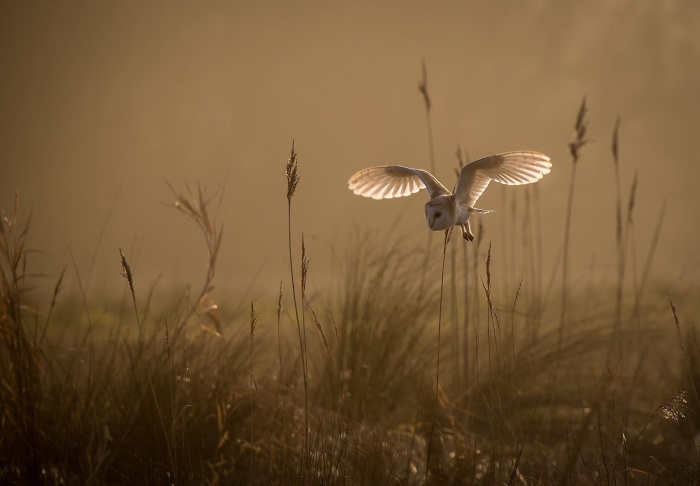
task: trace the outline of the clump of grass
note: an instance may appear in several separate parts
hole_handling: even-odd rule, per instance
[[[342,278],[329,306],[333,317],[337,346],[335,355],[341,388],[339,393],[346,399],[345,405],[351,418],[366,423],[390,423],[412,415],[422,393],[426,367],[433,364],[436,349],[427,339],[432,325],[436,323],[432,314],[438,305],[437,288],[422,292],[413,266],[404,264],[418,256],[417,251],[405,249],[399,240],[381,247],[379,236],[356,233],[349,238],[337,272]],[[331,385],[324,382],[321,396],[326,397]],[[413,383],[408,389],[404,388],[408,383]]]
[[[37,322],[38,315],[25,301],[29,284],[27,278],[28,233],[31,216],[23,217],[19,209],[19,192],[15,194],[14,208],[10,214],[0,212],[0,348],[0,365],[2,369],[2,391],[0,401],[0,421],[4,432],[0,441],[0,447],[6,458],[5,475],[21,471],[20,478],[30,483],[39,482],[44,441],[40,412],[43,400],[41,389],[42,372],[40,363],[41,355],[35,346],[37,339],[36,325],[32,326],[31,321]],[[57,283],[51,307],[58,291]]]

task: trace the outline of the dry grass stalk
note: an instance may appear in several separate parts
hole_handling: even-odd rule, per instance
[[[632,190],[628,207],[628,226],[625,230],[623,216],[621,186],[620,177],[619,138],[619,131],[621,121],[619,115],[614,126],[611,149],[613,158],[615,177],[616,205],[616,229],[615,234],[616,238],[617,260],[617,282],[614,317],[614,330],[615,336],[610,345],[609,357],[609,361],[613,362],[615,353],[621,356],[624,354],[624,344],[623,340],[617,338],[625,336],[621,332],[623,304],[624,283],[626,270],[627,250],[627,242],[629,235],[629,225],[631,220],[636,182],[633,182]]]
[[[286,166],[287,188],[287,194],[288,204],[291,204],[292,199],[299,181],[297,161],[297,154],[294,147],[294,141],[293,139],[290,157],[287,161]]]
[[[309,306],[311,312],[316,326],[318,330],[322,340],[324,346],[328,354],[331,361],[332,367],[334,367],[332,353],[330,349],[328,341],[323,330],[323,328],[314,310]]]
[[[435,174],[435,161],[433,139],[431,109],[431,102],[428,90],[427,71],[427,66],[423,59],[422,66],[422,78],[419,84],[418,88],[423,98],[425,109],[426,125],[431,173]],[[425,286],[427,275],[427,271],[430,258],[432,242],[432,235],[427,233],[425,251],[420,275],[421,289]]]
[[[254,428],[255,424],[254,393],[257,388],[253,372],[253,358],[254,356],[253,347],[257,323],[260,317],[256,312],[254,301],[251,301],[250,312],[250,394],[250,412],[251,416],[250,423],[250,443],[251,445],[255,444],[255,439]],[[252,473],[256,453],[255,448],[254,447],[250,459],[250,469]]]
[[[290,273],[293,299],[300,349],[300,357],[302,365],[302,371],[304,386],[304,418],[305,416],[303,459],[303,474],[308,476],[309,456],[310,447],[309,436],[309,421],[308,417],[309,413],[308,402],[308,377],[306,343],[306,332],[304,320],[304,295],[306,284],[306,273],[308,269],[308,260],[306,260],[306,256],[303,238],[302,235],[302,278],[301,282],[302,298],[302,318],[300,319],[299,309],[297,301],[296,290],[296,283],[294,278],[292,250],[291,219],[291,203],[299,181],[297,155],[295,151],[293,140],[289,159],[286,164],[287,189],[288,211],[288,242]]]
[[[427,128],[428,138],[428,143],[430,162],[431,173],[435,174],[435,163],[432,128],[431,113],[432,105],[428,90],[427,67],[424,59],[422,62],[422,77],[418,88],[423,98],[425,108]]]
[[[139,318],[137,305],[136,301],[134,283],[133,277],[131,269],[121,248],[119,248],[120,257],[121,261],[122,271],[121,275],[127,280],[132,298],[134,309],[139,330],[139,338],[141,342],[143,338],[141,326],[141,322]]]
[[[569,149],[573,160],[567,203],[567,208],[565,225],[562,272],[562,295],[560,315],[558,349],[560,349],[567,315],[568,281],[569,247],[571,220],[576,172],[581,150],[589,141],[586,137],[587,127],[587,122],[586,117],[587,111],[586,98],[584,97],[581,104],[576,118],[575,129],[575,137],[569,144]]]
[[[444,277],[445,263],[447,246],[451,238],[452,232],[452,228],[446,230],[444,235],[443,254],[441,272],[441,277],[438,320],[437,351],[436,369],[435,392],[434,410],[433,419],[431,426],[426,459],[426,482],[431,471],[430,467],[435,428],[439,427],[438,420],[438,411],[440,384],[440,360],[441,338],[442,310],[443,305]]]
[[[181,325],[185,325],[193,315],[200,314],[200,324],[205,331],[219,337],[223,337],[218,314],[218,307],[209,296],[214,289],[213,282],[223,234],[223,225],[217,225],[214,218],[210,213],[209,207],[214,199],[207,196],[206,192],[200,185],[194,195],[188,186],[186,192],[178,192],[168,184],[171,191],[175,197],[174,207],[195,222],[204,236],[208,254],[207,271],[201,290],[197,296],[192,302],[189,310],[183,319]],[[223,187],[218,194],[217,209],[221,205],[223,194]],[[206,323],[213,323],[215,330],[210,328]]]

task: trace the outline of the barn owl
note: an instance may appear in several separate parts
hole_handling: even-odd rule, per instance
[[[472,213],[488,213],[493,211],[473,207],[491,180],[508,185],[521,185],[536,182],[549,173],[552,165],[548,156],[538,152],[526,151],[515,151],[485,157],[464,165],[461,169],[454,193],[449,191],[428,171],[396,165],[367,168],[355,173],[348,181],[349,189],[361,196],[376,199],[386,199],[411,195],[424,188],[428,189],[430,199],[425,206],[426,223],[432,231],[445,230],[453,226],[460,226],[464,240],[473,241],[474,237],[470,229],[469,218]]]

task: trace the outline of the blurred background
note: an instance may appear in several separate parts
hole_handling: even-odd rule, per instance
[[[0,206],[10,213],[18,189],[22,209],[32,212],[31,241],[34,271],[54,278],[68,265],[74,289],[76,272],[98,289],[123,288],[117,247],[122,247],[142,288],[161,275],[164,287],[202,280],[207,269],[203,238],[192,223],[168,205],[175,201],[167,183],[181,191],[201,185],[213,196],[224,190],[216,220],[225,227],[216,283],[219,291],[237,291],[250,285],[272,296],[288,275],[285,161],[295,140],[301,180],[292,204],[296,258],[302,231],[311,260],[311,286],[334,278],[331,257],[354,232],[382,234],[422,249],[428,231],[422,211],[427,195],[379,202],[354,196],[347,188],[348,176],[366,166],[396,164],[430,168],[424,103],[418,89],[423,61],[427,67],[437,175],[448,187],[453,184],[457,145],[473,159],[507,150],[526,149],[547,152],[555,166],[538,186],[545,268],[554,273],[561,254],[567,194],[572,165],[567,146],[582,97],[587,96],[590,144],[584,147],[577,174],[571,235],[571,282],[613,267],[615,252],[615,189],[611,145],[616,116],[620,116],[620,175],[625,206],[634,176],[638,171],[634,227],[639,258],[646,256],[663,206],[667,207],[651,272],[670,289],[696,281],[700,266],[698,253],[700,156],[695,146],[700,119],[700,6],[690,1],[563,2],[542,0],[522,2],[273,2],[2,2],[0,8]],[[499,238],[511,215],[511,198],[493,185],[478,205],[498,212],[480,218],[484,239],[494,241],[494,261],[505,257]],[[442,233],[433,233],[433,251],[440,251]]]

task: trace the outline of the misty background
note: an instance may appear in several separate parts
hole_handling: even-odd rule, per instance
[[[422,213],[427,194],[380,202],[358,197],[347,190],[347,179],[358,169],[373,165],[396,164],[430,168],[424,104],[418,89],[423,60],[427,65],[437,176],[448,186],[453,185],[458,144],[473,159],[511,149],[541,150],[552,158],[553,172],[538,184],[545,269],[554,272],[562,246],[567,191],[572,164],[567,146],[582,97],[587,96],[590,144],[584,147],[577,174],[570,248],[572,284],[579,285],[595,270],[604,274],[614,266],[615,186],[610,146],[616,117],[621,116],[620,152],[623,205],[638,170],[634,227],[638,254],[646,256],[663,204],[666,210],[652,272],[670,291],[697,283],[700,159],[696,145],[700,112],[700,6],[690,1],[561,2],[544,0],[523,2],[271,2],[82,2],[48,3],[2,2],[0,8],[0,206],[10,213],[16,189],[25,213],[31,212],[32,270],[51,277],[51,286],[64,266],[69,268],[66,286],[76,289],[75,269],[95,289],[123,288],[118,247],[122,247],[131,263],[138,291],[162,275],[162,286],[201,282],[206,268],[205,244],[193,223],[167,205],[175,201],[167,183],[179,190],[200,185],[212,195],[225,188],[216,218],[225,228],[216,281],[218,291],[239,290],[250,285],[275,296],[280,280],[288,280],[285,162],[295,139],[301,180],[292,204],[296,259],[302,231],[311,260],[310,286],[334,278],[333,251],[340,253],[353,233],[383,235],[422,249],[428,230]],[[494,242],[494,265],[505,256],[498,236],[510,216],[511,198],[493,183],[478,204],[497,213],[481,217],[485,240]],[[443,234],[433,233],[433,251],[440,252]]]

